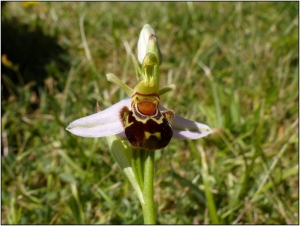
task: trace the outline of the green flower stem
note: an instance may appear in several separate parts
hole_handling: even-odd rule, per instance
[[[145,151],[146,153],[145,163],[144,174],[144,187],[143,191],[144,203],[142,206],[143,210],[144,222],[144,224],[156,224],[156,218],[154,200],[154,184],[153,186],[154,180],[154,158],[155,152],[153,151]]]
[[[142,191],[143,191],[143,185],[144,187],[143,178],[143,168],[142,164],[143,158],[143,150],[139,149],[132,148],[132,156],[131,163],[135,176],[136,174],[137,180],[138,182]]]

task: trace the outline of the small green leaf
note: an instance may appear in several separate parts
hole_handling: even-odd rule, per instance
[[[127,155],[126,157],[126,150],[121,140],[118,136],[115,135],[113,136],[106,137],[107,142],[112,154],[127,177],[136,191],[141,203],[143,204],[144,202],[143,194],[139,185],[136,177],[130,164],[130,158],[129,160]]]

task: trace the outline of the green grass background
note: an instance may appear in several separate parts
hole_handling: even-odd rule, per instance
[[[149,23],[156,31],[163,57],[161,68],[161,86],[173,83],[178,87],[175,91],[162,96],[161,102],[177,114],[206,124],[213,128],[214,133],[202,139],[194,141],[172,140],[167,148],[156,152],[155,197],[159,224],[194,224],[213,223],[216,217],[221,224],[243,223],[250,224],[298,224],[299,197],[298,162],[298,89],[299,45],[298,2],[157,2],[149,3],[130,2],[126,3],[84,2],[41,2],[37,4],[27,4],[17,2],[5,4],[2,8],[1,34],[2,44],[1,104],[2,122],[2,194],[2,224],[117,224],[142,223],[142,210],[134,190],[113,159],[103,138],[94,139],[77,137],[65,130],[66,126],[76,119],[96,112],[96,100],[103,110],[126,96],[124,92],[106,80],[105,73],[113,73],[132,87],[136,84],[135,73],[129,52],[135,53],[139,34],[144,24]],[[218,216],[212,214],[214,206]]]

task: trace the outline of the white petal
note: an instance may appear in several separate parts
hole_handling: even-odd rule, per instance
[[[138,60],[142,65],[143,60],[146,55],[147,44],[149,40],[149,36],[152,34],[156,35],[154,30],[150,25],[146,24],[141,31],[140,34],[138,42]]]
[[[86,137],[103,137],[118,134],[123,132],[124,130],[119,118],[119,113],[120,109],[124,106],[130,107],[130,98],[128,97],[115,104],[108,108],[102,111],[76,120],[69,124],[69,125],[66,129],[72,133],[79,136]]]
[[[173,129],[173,138],[178,139],[198,139],[202,137],[206,136],[211,133],[212,133],[212,131],[209,126],[208,126],[204,124],[186,119],[175,114],[175,117],[171,125]],[[161,105],[160,106],[160,110],[165,110],[166,108]]]
[[[198,139],[208,135],[213,132],[211,131],[204,132],[198,131],[191,131],[175,130],[174,128],[173,133],[173,138],[176,139],[186,139],[184,140],[191,139]]]
[[[173,134],[173,138],[182,139],[198,139],[205,136],[213,132],[212,131],[207,125],[193,121],[183,118],[177,115],[176,114],[174,120],[171,125],[173,129],[174,133]]]

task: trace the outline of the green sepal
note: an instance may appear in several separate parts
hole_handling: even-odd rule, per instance
[[[110,74],[106,74],[107,80],[117,85],[125,91],[128,96],[131,96],[133,93],[133,89],[128,86],[123,82],[116,76],[112,73],[108,73]]]

